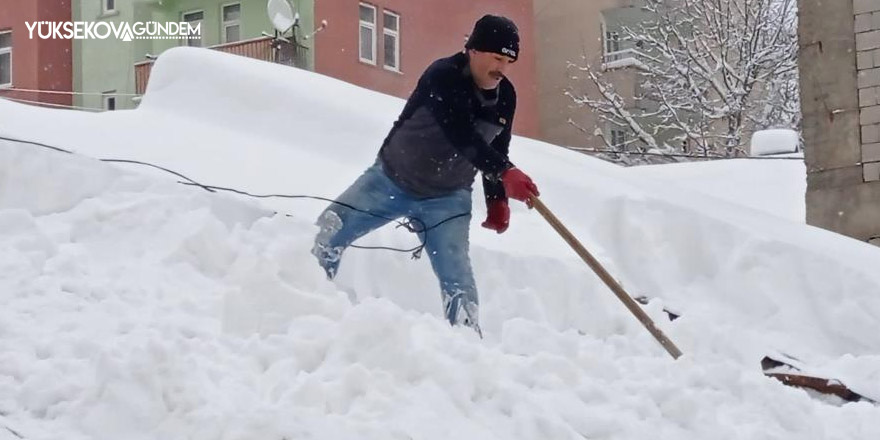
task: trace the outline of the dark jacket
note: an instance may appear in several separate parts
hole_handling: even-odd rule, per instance
[[[486,199],[506,198],[499,175],[512,165],[507,158],[516,103],[516,95],[512,83],[504,77],[495,91],[481,91],[476,87],[468,67],[468,56],[462,52],[450,57],[437,60],[424,72],[401,114],[383,143],[378,156],[387,175],[401,187],[419,197],[436,197],[446,195],[456,190],[472,187],[477,170],[482,171]]]

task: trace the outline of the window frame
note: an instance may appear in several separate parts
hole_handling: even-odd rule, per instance
[[[106,15],[115,13],[118,11],[117,6],[117,0],[106,0],[101,0],[102,15]],[[112,2],[113,4],[113,8],[108,8],[108,2]]]
[[[359,2],[358,5],[358,57],[360,62],[374,66],[377,66],[377,31],[378,7],[369,3]],[[363,45],[361,29],[366,28],[371,31],[372,39],[371,52],[371,59],[364,58],[362,52]],[[373,22],[371,23],[365,21],[360,18],[360,7],[366,7],[371,9],[373,14]]]
[[[242,2],[229,2],[231,3],[221,4],[220,7],[221,35],[221,44],[233,43],[243,41],[241,30],[242,16]],[[239,15],[236,20],[226,21],[225,18],[225,9],[231,6],[238,6],[239,10],[238,11]],[[232,26],[238,26],[238,39],[234,41],[229,41],[227,37],[228,28]]]
[[[620,32],[615,30],[610,30],[606,27],[603,33],[603,52],[605,57],[609,56],[609,55],[614,53],[618,53],[622,50],[621,45]],[[609,46],[614,46],[613,48]]]
[[[625,148],[628,143],[627,135],[627,131],[616,127],[609,127],[609,137],[610,135],[609,143],[612,147],[617,148]]]
[[[182,22],[189,23],[199,23],[204,25],[205,17],[205,13],[204,9],[197,9],[181,12],[180,16]],[[203,26],[200,29],[199,39],[198,40],[187,37],[183,38],[182,45],[190,47],[204,47],[204,39]],[[202,15],[201,19],[194,21],[190,21],[186,20],[186,16],[195,14],[200,12]],[[198,45],[189,44],[194,41],[198,41]]]
[[[383,69],[394,72],[401,73],[401,62],[400,58],[401,48],[400,34],[401,24],[401,14],[388,10],[383,10],[383,21],[382,25],[383,29],[382,36],[383,34]],[[393,36],[395,43],[395,59],[396,65],[393,67],[389,66],[386,61],[387,59],[385,51],[385,36]],[[390,30],[385,24],[386,15],[394,16],[396,20],[396,30]]]
[[[102,93],[102,107],[104,111],[114,111],[118,110],[118,101],[115,89],[110,91],[106,91]],[[109,104],[112,100],[112,110]]]
[[[0,55],[7,54],[9,58],[9,83],[0,83],[0,89],[11,88],[13,87],[14,76],[13,75],[14,58],[13,53],[13,45],[12,40],[13,32],[11,28],[6,30],[0,30],[0,35],[9,34],[10,38],[10,45],[7,47],[0,48]]]

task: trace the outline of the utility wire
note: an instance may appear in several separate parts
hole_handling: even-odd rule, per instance
[[[312,199],[331,203],[391,222],[397,223],[398,227],[402,227],[417,235],[421,234],[420,245],[409,249],[403,249],[381,246],[370,246],[350,245],[350,247],[371,250],[387,250],[412,254],[413,259],[419,259],[422,251],[426,245],[428,232],[449,221],[469,215],[469,213],[462,213],[443,220],[434,225],[428,226],[420,219],[416,217],[407,217],[404,221],[384,216],[341,202],[324,197],[307,195],[267,194],[254,194],[233,188],[222,187],[202,184],[178,172],[151,163],[133,160],[121,159],[96,159],[103,162],[133,164],[146,166],[160,170],[176,176],[184,180],[177,183],[185,185],[198,187],[213,193],[219,191],[229,192],[253,198]],[[78,153],[65,149],[43,143],[2,136],[0,138],[3,140],[36,146],[67,154],[78,155]],[[284,214],[288,217],[292,215]]]
[[[389,250],[403,252],[414,252],[414,258],[418,258],[418,255],[424,247],[424,243],[428,231],[432,230],[449,221],[466,216],[470,213],[463,213],[449,217],[434,225],[428,226],[420,219],[416,217],[410,217],[405,221],[402,222],[396,219],[376,214],[339,201],[317,196],[303,195],[271,194],[254,194],[244,191],[236,189],[209,185],[204,185],[191,180],[188,182],[178,182],[185,185],[196,186],[212,192],[220,191],[229,192],[254,198],[276,198],[299,199],[310,199],[329,202],[338,205],[363,213],[392,222],[398,223],[398,227],[403,227],[409,231],[416,234],[424,233],[425,235],[421,245],[407,250],[400,249],[381,246],[367,246],[351,245],[351,247],[374,250]],[[412,223],[418,223],[420,227],[414,227]]]
[[[24,437],[19,433],[11,428],[7,427],[9,426],[4,426],[5,429],[16,437],[20,439],[24,439]]]
[[[0,424],[0,428],[1,427],[16,437],[20,439],[25,439],[23,438],[25,437],[15,430],[11,428],[5,423],[5,419],[7,415],[5,412],[0,411],[0,418],[3,418],[4,422],[3,424]]]

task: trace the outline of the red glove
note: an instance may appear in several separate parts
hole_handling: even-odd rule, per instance
[[[487,202],[487,219],[481,224],[485,228],[495,230],[499,234],[505,232],[509,226],[510,210],[506,199],[495,199]]]
[[[528,176],[516,167],[513,167],[508,169],[501,174],[501,179],[507,196],[527,203],[531,209],[530,197],[534,196],[540,196],[537,187]]]

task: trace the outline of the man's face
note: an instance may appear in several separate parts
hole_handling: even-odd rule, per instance
[[[471,72],[475,82],[479,88],[487,90],[496,88],[501,80],[505,75],[509,67],[515,60],[507,56],[490,52],[484,52],[471,49],[468,51]]]

